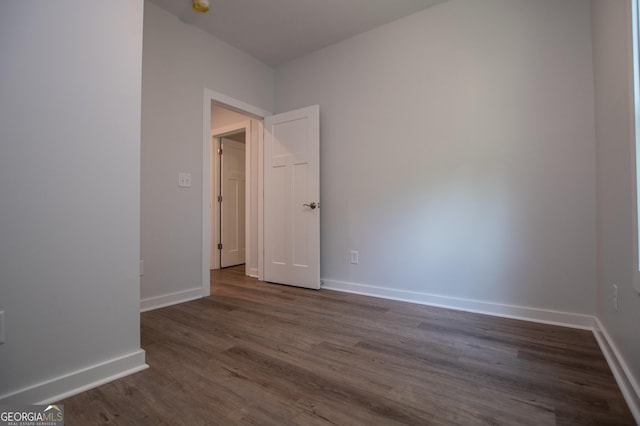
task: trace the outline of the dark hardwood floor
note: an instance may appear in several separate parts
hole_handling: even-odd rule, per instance
[[[315,291],[263,283],[244,276],[242,267],[212,272],[212,297],[141,314],[142,345],[151,368],[62,401],[67,425],[115,424],[120,425],[231,425],[236,424],[285,425],[631,425],[635,423],[591,332],[321,290]]]

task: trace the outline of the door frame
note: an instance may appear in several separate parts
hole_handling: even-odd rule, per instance
[[[263,119],[273,114],[271,112],[204,87],[203,96],[203,121],[202,144],[203,148],[202,181],[202,249],[201,266],[202,272],[201,293],[202,297],[210,296],[211,225],[210,212],[212,208],[211,185],[211,103],[213,102],[246,115],[255,117],[259,120],[258,137],[258,242],[258,278],[262,280],[264,267],[263,250],[263,227],[264,223],[263,210],[263,178],[264,174],[263,165],[264,154],[263,145]]]
[[[245,174],[247,185],[250,186],[253,171],[251,168],[251,139],[252,135],[251,128],[251,122],[247,120],[238,123],[211,130],[211,194],[211,198],[212,202],[210,211],[211,223],[216,225],[212,227],[210,234],[211,236],[210,248],[210,269],[218,269],[221,267],[220,262],[220,256],[214,256],[216,249],[213,248],[214,244],[221,240],[220,232],[221,218],[216,205],[216,198],[219,194],[221,165],[219,155],[215,155],[220,139],[220,138],[240,132],[245,131]],[[245,255],[247,264],[251,264],[250,241],[253,236],[250,231],[250,215],[245,215],[245,245],[247,249]],[[245,211],[249,211],[258,206],[252,206],[250,191],[245,190]]]

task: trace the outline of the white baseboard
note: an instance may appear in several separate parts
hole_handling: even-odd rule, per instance
[[[640,424],[640,386],[633,376],[624,359],[621,355],[615,344],[599,319],[596,318],[594,330],[594,334],[599,345],[609,365],[621,391],[637,423]]]
[[[202,298],[202,290],[201,286],[196,288],[187,290],[140,300],[140,311],[143,312],[169,306],[197,299]]]
[[[46,404],[59,401],[63,399],[148,368],[145,362],[145,351],[141,349],[129,354],[100,363],[17,391],[0,397],[0,404],[4,405],[13,404]]]
[[[400,290],[369,285],[322,279],[322,288],[339,291],[419,304],[454,309],[464,311],[549,324],[589,330],[593,330],[595,324],[593,316],[519,306],[509,305],[423,293],[404,290]]]

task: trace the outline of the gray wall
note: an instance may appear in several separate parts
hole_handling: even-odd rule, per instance
[[[592,6],[596,115],[597,157],[598,266],[597,315],[636,379],[640,377],[640,336],[638,329],[640,322],[640,296],[633,288],[633,196],[635,172],[631,146],[634,142],[632,101],[633,89],[631,74],[630,18],[628,1],[592,0]],[[612,284],[619,286],[619,311],[614,310],[612,300]]]
[[[525,1],[501,0],[452,0],[291,62],[276,72],[276,112],[319,103],[321,112],[322,275],[324,279],[535,308],[589,314],[596,312],[596,225],[594,107],[589,2],[581,0],[547,0]],[[349,264],[349,249],[360,250],[360,265]]]
[[[0,398],[80,370],[140,352],[139,335],[139,283],[140,123],[143,2],[130,0],[112,0],[104,2],[81,2],[74,0],[59,0],[54,2],[32,1],[0,2],[0,206],[0,309],[6,312],[6,343],[0,346]],[[67,379],[57,392],[88,384]]]
[[[142,223],[141,246],[145,269],[141,284],[141,298],[147,299],[200,288],[202,284],[202,223],[203,89],[207,88],[261,108],[271,111],[273,99],[273,71],[267,66],[171,15],[151,3],[145,2],[144,28],[142,130]],[[178,172],[192,172],[192,187],[187,189],[177,187]]]

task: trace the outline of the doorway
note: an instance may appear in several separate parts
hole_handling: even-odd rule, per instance
[[[210,207],[210,248],[209,270],[246,263],[246,276],[259,277],[259,239],[258,224],[259,216],[258,177],[260,172],[258,159],[262,121],[256,118],[215,102],[211,102],[210,123],[210,191],[207,198],[211,200]]]
[[[214,121],[222,115],[214,110],[219,107],[248,119],[246,145],[246,189],[247,195],[246,216],[246,274],[262,280],[312,288],[320,288],[319,267],[319,181],[319,105],[272,115],[270,112],[206,88],[203,94],[203,144],[202,205],[202,297],[210,296],[211,269],[220,268],[219,257],[213,255],[212,236],[218,232],[212,224],[212,217],[215,213],[212,191],[217,170],[212,152],[215,152]],[[271,263],[282,263],[276,255],[287,252],[286,262],[293,267],[307,264],[308,277],[282,280],[265,276],[265,263],[268,256]],[[300,149],[307,153],[305,161],[295,163],[294,185],[281,192],[279,182],[273,180],[280,167],[271,160],[296,158]],[[265,229],[278,227],[274,219],[288,226],[287,231],[294,239],[277,237],[266,242]],[[278,198],[294,197],[293,202],[279,203]],[[281,214],[275,211],[279,204],[289,209]],[[282,250],[274,251],[276,243]],[[266,156],[269,152],[268,172]],[[282,220],[285,214],[291,220]],[[303,222],[310,226],[298,226]],[[267,221],[267,206],[270,213]],[[310,261],[300,263],[300,259]]]

